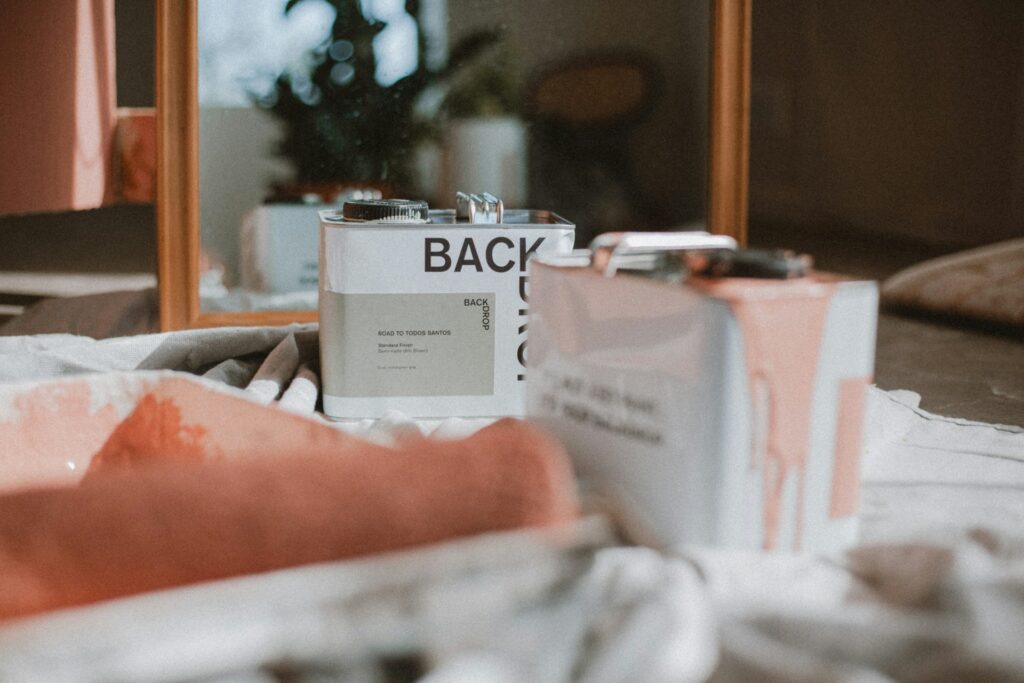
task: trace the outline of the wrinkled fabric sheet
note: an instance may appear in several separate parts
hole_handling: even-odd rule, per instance
[[[237,327],[202,329],[121,337],[99,340],[81,336],[61,334],[14,337],[0,337],[0,381],[19,381],[38,380],[78,374],[120,371],[166,369],[199,374],[226,360],[266,354],[290,334],[294,334],[307,350],[315,356],[317,325],[294,325],[285,327]]]
[[[857,681],[1024,680],[1024,494],[1024,429],[935,416],[917,408],[919,397],[911,392],[886,392],[875,389],[869,395],[868,437],[864,455],[860,544],[839,558],[733,552],[702,548],[683,548],[676,553],[698,569],[717,616],[721,659],[716,680]]]
[[[710,605],[693,567],[642,548],[609,548],[613,538],[600,520],[590,518],[570,529],[546,533],[523,531],[489,535],[376,559],[305,567],[117,601],[0,628],[0,678],[14,680],[136,681],[411,680],[425,673],[430,681],[528,681],[540,683],[573,680],[701,681],[709,678],[718,660],[716,631]]]
[[[0,337],[0,382],[33,381],[83,374],[159,369],[186,372],[210,381],[244,390],[251,399],[264,404],[277,400],[281,407],[325,421],[321,413],[313,413],[318,400],[310,391],[319,387],[318,327],[314,324],[281,327],[227,327],[131,336],[98,340],[82,336],[62,334]],[[330,422],[335,428],[384,444],[412,436],[429,435],[439,438],[461,438],[492,422],[491,418],[454,418],[430,420],[414,420],[393,410],[378,420],[369,419]]]
[[[755,553],[688,547],[656,551],[599,544],[581,565],[578,551],[543,550],[544,561],[516,562],[503,555],[495,574],[473,573],[468,549],[448,556],[445,572],[434,583],[412,584],[430,587],[395,617],[392,594],[367,587],[358,611],[345,611],[349,632],[388,634],[395,652],[415,652],[431,661],[431,681],[580,680],[704,680],[857,681],[1024,680],[1024,430],[933,415],[919,409],[917,394],[871,389],[863,459],[860,545],[841,557]],[[0,339],[0,379],[24,379],[84,372],[160,367],[201,374],[243,388],[257,378],[278,377],[277,392],[284,396],[306,362],[316,327],[204,330],[102,341],[63,336]],[[423,424],[396,413],[379,420],[352,423],[346,427],[384,442],[427,432],[457,435],[476,429],[472,421]],[[311,612],[309,624],[293,615],[292,631],[278,630],[269,652],[300,652],[301,633],[328,624]],[[349,664],[382,654],[367,644],[367,650],[330,650]],[[525,596],[512,586],[547,585],[547,590]],[[276,373],[259,371],[280,348]],[[262,667],[262,654],[250,652],[249,664]],[[203,649],[185,635],[180,647]]]

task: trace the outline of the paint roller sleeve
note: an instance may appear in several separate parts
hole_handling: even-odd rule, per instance
[[[186,466],[157,465],[132,472],[91,477],[80,487],[22,492],[0,497],[0,620],[175,586],[316,562],[344,559],[494,531],[561,524],[577,515],[574,482],[566,455],[554,441],[520,421],[503,420],[461,441],[413,440],[391,450],[369,444],[347,451],[298,452],[231,462],[218,461]]]

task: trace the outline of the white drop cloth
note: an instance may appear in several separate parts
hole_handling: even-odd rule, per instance
[[[608,548],[609,538],[586,548],[488,538],[355,565],[368,568],[344,597],[329,597],[343,588],[326,568],[307,568],[224,583],[182,591],[214,591],[209,599],[159,602],[159,594],[0,629],[0,679],[28,672],[56,672],[63,661],[51,648],[57,637],[81,639],[66,657],[93,657],[97,680],[114,675],[142,680],[174,679],[157,655],[173,645],[182,678],[212,680],[289,656],[299,662],[326,657],[335,671],[376,672],[386,654],[414,653],[433,668],[428,681],[584,680],[593,681],[732,680],[841,681],[1024,680],[1024,430],[936,416],[918,409],[915,393],[870,391],[863,468],[861,544],[844,558],[736,552],[709,548],[683,548],[673,558],[642,548]],[[65,335],[0,338],[0,382],[89,372],[161,368],[199,373],[244,387],[265,355],[291,334],[303,362],[315,347],[315,327],[202,330],[97,341]],[[344,429],[386,442],[419,432],[458,437],[479,428],[481,421],[453,420],[425,424],[392,413],[379,420],[343,424]],[[135,609],[147,618],[135,658],[119,653],[97,622],[130,618]],[[273,587],[294,580],[301,590],[283,603],[263,602]],[[230,669],[217,673],[212,662],[230,653]],[[220,612],[209,613],[217,595],[232,596]],[[405,583],[394,584],[394,563],[405,567]],[[207,624],[190,631],[181,624]]]

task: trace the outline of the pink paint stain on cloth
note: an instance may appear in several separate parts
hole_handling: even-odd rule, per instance
[[[800,547],[806,464],[815,380],[828,307],[837,282],[821,277],[811,276],[803,279],[783,281],[737,278],[691,281],[706,292],[729,303],[742,332],[754,424],[755,445],[752,466],[761,469],[763,484],[763,548],[774,549],[779,543],[783,490],[787,476],[795,471],[797,481],[796,548]],[[763,418],[767,421],[764,442],[760,445],[757,438]]]
[[[95,410],[92,405],[92,391],[86,382],[40,386],[14,398],[10,420],[0,422],[0,481],[7,487],[33,483],[41,476],[49,477],[55,473],[76,481],[80,475],[74,471],[84,455],[95,451],[111,433],[118,421],[116,408],[108,404]]]
[[[132,412],[113,432],[91,461],[86,477],[109,472],[122,472],[158,463],[201,463],[208,456],[207,431],[203,426],[183,424],[180,410],[172,398],[159,399],[152,394],[145,394]]]

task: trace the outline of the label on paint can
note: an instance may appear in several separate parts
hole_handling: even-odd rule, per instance
[[[323,369],[324,381],[337,396],[352,397],[493,395],[494,391],[494,326],[490,323],[495,292],[432,294],[413,293],[391,294],[348,294],[325,291],[321,307],[320,328],[328,338],[339,340],[344,353],[327,355]]]

